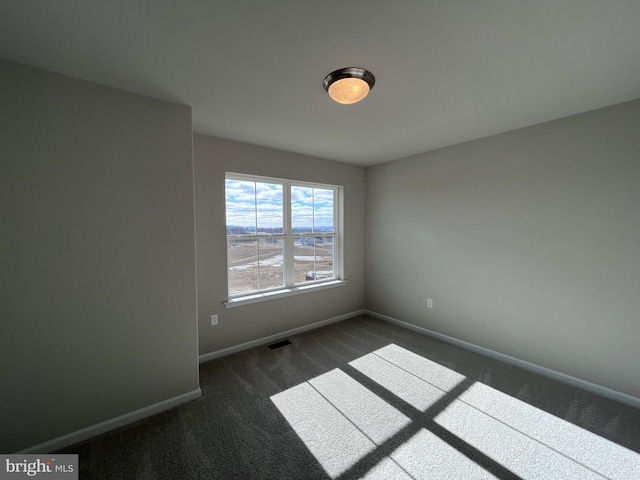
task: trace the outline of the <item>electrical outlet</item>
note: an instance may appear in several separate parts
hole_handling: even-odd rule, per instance
[[[433,299],[427,298],[427,308],[433,308]]]
[[[212,315],[211,316],[211,326],[219,325],[218,324],[218,315],[216,314]]]

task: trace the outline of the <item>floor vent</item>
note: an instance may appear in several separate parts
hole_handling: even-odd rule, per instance
[[[280,348],[290,344],[292,343],[288,340],[284,340],[270,345],[268,345],[268,348],[272,350]]]

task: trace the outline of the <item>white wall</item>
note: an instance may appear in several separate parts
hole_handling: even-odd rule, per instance
[[[198,389],[191,112],[189,107],[168,103],[6,61],[0,61],[0,320],[0,452],[21,450]]]
[[[640,100],[638,100],[392,162],[367,169],[366,280],[366,308],[410,323],[577,377],[640,398],[640,359],[638,345],[640,333]],[[426,297],[434,298],[434,309],[426,309]]]
[[[326,160],[199,135],[194,137],[196,192],[198,297],[200,354],[204,355],[268,336],[360,310],[364,303],[364,168]],[[225,204],[224,181],[226,171],[338,185],[344,186],[345,206],[345,244],[344,249],[345,275],[349,282],[345,286],[226,309],[222,303],[227,300]],[[219,326],[210,326],[211,314],[219,314]]]

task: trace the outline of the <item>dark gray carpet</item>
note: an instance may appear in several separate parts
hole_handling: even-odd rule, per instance
[[[79,453],[80,479],[236,479],[477,478],[634,478],[640,467],[640,411],[364,315],[289,338],[292,344],[271,351],[265,345],[202,364],[200,370],[203,397],[193,402],[65,449],[62,453]]]

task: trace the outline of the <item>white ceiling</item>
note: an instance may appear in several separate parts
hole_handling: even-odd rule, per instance
[[[195,132],[362,165],[370,165],[514,129],[640,97],[640,0],[404,0],[398,1],[344,0],[109,0],[0,0],[0,57],[21,62],[124,89],[192,105]],[[369,98],[350,106],[333,103],[321,86],[324,76],[335,69],[353,66],[368,68],[377,78]]]

